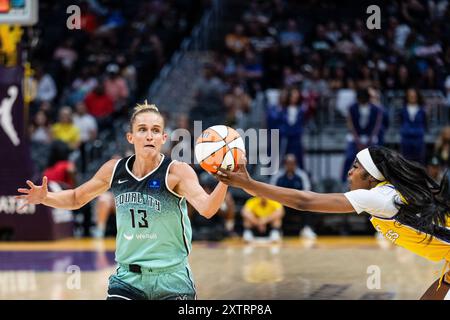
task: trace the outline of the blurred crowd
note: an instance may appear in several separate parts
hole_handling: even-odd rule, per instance
[[[381,29],[369,30],[366,25],[365,5],[350,2],[275,0],[260,1],[253,0],[243,3],[244,9],[225,32],[221,46],[213,49],[214,58],[204,65],[201,78],[196,79],[195,104],[189,114],[176,115],[166,114],[169,132],[175,128],[192,129],[192,121],[202,119],[204,128],[219,123],[246,130],[259,93],[276,90],[275,98],[264,100],[265,127],[280,131],[280,155],[284,162],[278,174],[271,179],[272,184],[309,191],[314,188],[304,164],[305,149],[302,142],[304,131],[315,128],[317,118],[332,97],[347,122],[347,144],[341,182],[346,182],[346,174],[357,152],[366,146],[384,143],[386,132],[393,121],[399,121],[400,142],[397,149],[408,158],[426,165],[431,175],[438,180],[450,162],[450,127],[443,128],[434,146],[427,146],[425,139],[428,130],[427,107],[422,96],[426,90],[438,91],[450,102],[450,6],[448,0],[425,0],[381,1],[379,5],[382,9]],[[36,67],[33,78],[36,96],[30,107],[32,122],[30,129],[31,140],[39,144],[51,144],[51,160],[45,163],[35,160],[41,170],[70,187],[76,185],[76,171],[86,172],[86,154],[101,132],[110,129],[111,123],[127,117],[130,107],[144,96],[149,85],[209,4],[205,1],[137,1],[132,7],[121,1],[80,0],[82,29],[70,32],[65,28],[50,28],[50,24],[65,24],[65,17],[56,16],[67,3],[63,1],[51,5],[42,2],[40,23],[27,34],[32,40],[31,59]],[[315,239],[314,215],[299,213],[262,199],[250,199],[248,203],[237,206],[230,193],[219,215],[212,221],[203,221],[199,215],[192,215],[195,239],[219,240],[236,233],[235,221],[239,216],[245,240],[253,239],[254,234],[265,235],[276,242],[282,234],[299,234]],[[111,197],[105,194],[96,204],[100,235],[107,233],[107,219],[114,209]],[[382,97],[389,90],[401,91],[404,101],[396,119],[392,119]],[[215,182],[203,175],[200,180],[206,189],[211,189]],[[75,168],[70,160],[75,150],[79,164]]]
[[[395,148],[407,158],[425,165],[437,181],[448,167],[448,154],[442,148],[450,127],[443,128],[435,143],[425,141],[429,130],[429,109],[438,107],[426,101],[425,96],[430,92],[442,98],[442,103],[448,108],[450,104],[450,22],[450,8],[448,0],[413,0],[376,2],[381,8],[381,29],[370,29],[365,25],[367,2],[293,1],[286,0],[260,1],[248,1],[224,36],[222,46],[215,49],[213,59],[204,65],[203,73],[197,84],[196,103],[190,114],[191,119],[202,119],[205,124],[224,123],[230,126],[246,129],[253,109],[257,107],[258,94],[265,96],[265,126],[269,129],[278,129],[280,134],[280,159],[294,159],[307,178],[304,163],[305,149],[302,142],[305,130],[317,130],[317,119],[326,112],[329,104],[334,103],[336,112],[343,116],[347,126],[345,158],[341,173],[340,190],[345,190],[348,171],[358,151],[370,145],[385,145],[385,134],[393,123],[400,142],[389,147]],[[298,232],[313,238],[315,234],[309,216],[302,214],[307,223],[296,223],[286,214],[283,219],[285,232],[288,224],[295,223]],[[388,91],[400,98],[400,106],[389,105],[386,98]],[[243,213],[244,235],[247,229],[248,221]],[[303,183],[296,188],[308,190]]]
[[[122,133],[121,126],[126,124],[134,105],[145,98],[150,85],[184,38],[188,36],[210,4],[207,0],[189,0],[151,1],[137,0],[131,5],[127,2],[115,0],[63,0],[54,3],[43,1],[39,5],[39,22],[31,28],[26,29],[22,43],[28,54],[27,60],[31,62],[32,75],[29,81],[32,98],[29,108],[30,125],[29,130],[32,147],[32,156],[37,178],[46,173],[50,180],[58,182],[65,188],[72,188],[85,181],[100,161],[115,151],[119,153],[111,156],[125,156],[129,151],[125,148],[116,151],[114,146],[104,147]],[[91,220],[98,220],[99,225],[105,224],[104,219],[108,217],[107,194],[92,208],[83,208],[75,220],[82,224],[79,235],[92,235]],[[76,4],[80,9],[80,29],[69,28],[66,24],[69,16],[65,9]],[[90,213],[95,210],[93,219]]]

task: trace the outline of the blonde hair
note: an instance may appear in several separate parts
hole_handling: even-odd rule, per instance
[[[156,114],[160,116],[163,121],[163,126],[165,125],[163,116],[162,115],[159,111],[155,104],[148,104],[147,100],[144,100],[144,104],[141,104],[137,103],[130,120],[130,132],[132,132],[132,127],[137,115],[148,112],[151,112]]]

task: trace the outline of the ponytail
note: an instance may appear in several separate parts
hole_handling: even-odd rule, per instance
[[[396,189],[402,197],[396,204],[399,210],[396,219],[401,223],[409,225],[420,231],[433,235],[437,227],[444,227],[449,216],[450,210],[450,177],[447,171],[440,185],[431,178],[427,173],[424,167],[415,162],[410,161],[406,159],[398,153],[384,147],[377,146],[369,147],[370,154],[375,164],[384,176]]]

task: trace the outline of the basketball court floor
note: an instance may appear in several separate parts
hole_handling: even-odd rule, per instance
[[[419,299],[424,291],[439,277],[443,264],[430,262],[390,243],[370,237],[320,237],[314,241],[303,240],[299,238],[286,238],[279,244],[259,242],[247,244],[238,238],[217,242],[194,242],[190,260],[196,283],[198,298],[234,300],[296,299]],[[114,251],[115,239],[98,240],[94,239],[70,239],[52,242],[0,242],[0,299],[82,299],[86,300],[105,299],[109,274],[115,273]]]

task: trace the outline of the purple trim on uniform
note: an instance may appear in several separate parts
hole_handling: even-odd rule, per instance
[[[114,251],[106,251],[101,253],[93,251],[0,251],[0,270],[3,271],[31,270],[38,271],[57,271],[66,272],[71,265],[78,266],[81,271],[91,271],[100,270],[115,265],[115,255]]]

